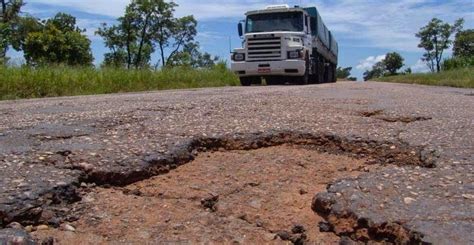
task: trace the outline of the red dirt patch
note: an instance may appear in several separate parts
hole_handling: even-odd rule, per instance
[[[344,177],[355,177],[365,171],[373,171],[378,165],[365,165],[364,160],[322,153],[299,146],[280,146],[247,151],[213,152],[200,154],[195,160],[172,171],[168,174],[155,177],[121,188],[106,189],[98,188],[89,193],[76,205],[84,210],[79,220],[72,224],[76,229],[75,233],[58,229],[37,231],[31,234],[40,240],[53,236],[58,244],[148,243],[179,242],[192,243],[254,243],[285,242],[276,234],[289,234],[288,241],[297,236],[311,243],[336,243],[341,239],[334,234],[319,232],[318,223],[324,220],[312,211],[311,202],[314,194],[325,191],[328,183]]]

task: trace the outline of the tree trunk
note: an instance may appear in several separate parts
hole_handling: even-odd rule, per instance
[[[163,45],[161,41],[159,44],[160,48],[162,63],[162,67],[165,67],[166,66],[166,62],[165,58]]]
[[[130,43],[130,39],[128,35],[127,40],[127,46],[126,44],[127,48],[127,69],[131,69],[130,68],[132,61],[131,54]]]
[[[131,35],[130,26],[128,26],[127,31],[127,41],[126,45],[127,53],[127,69],[130,69],[131,67],[132,61],[132,57],[130,45],[131,45]]]
[[[173,56],[174,55],[178,52],[180,48],[184,41],[183,38],[179,40],[175,50],[172,51],[168,57],[166,63],[169,63],[169,61]]]
[[[159,44],[161,55],[162,63],[162,67],[165,67],[166,65],[166,63],[164,51],[164,44],[162,40],[161,41],[160,39]],[[161,24],[160,28],[160,32],[162,39],[164,34],[163,32],[163,28]]]
[[[2,12],[2,20],[5,24],[6,21],[5,19],[6,9],[6,4],[5,0],[0,0],[1,2],[2,10],[1,14]]]
[[[5,0],[0,0],[1,1],[2,11],[1,10],[2,18],[2,22],[6,24],[7,22],[6,17],[5,19],[6,11],[6,4]],[[7,51],[8,47],[8,45],[5,46],[7,47],[3,47],[1,51],[0,49],[0,59],[2,59],[3,60],[6,56]]]
[[[434,39],[435,55],[434,59],[435,59],[436,63],[436,67],[438,74],[440,71],[439,56],[438,41],[437,36],[435,36]]]
[[[143,47],[145,39],[146,33],[148,26],[149,22],[150,14],[147,14],[146,18],[145,16],[145,21],[143,29],[142,28],[141,38],[137,55],[136,63],[135,65],[136,69],[138,69],[140,65],[141,61]]]
[[[442,49],[441,52],[439,54],[439,59],[437,59],[437,64],[438,74],[441,70],[441,64],[444,51]]]

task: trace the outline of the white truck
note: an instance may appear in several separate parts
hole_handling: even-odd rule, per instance
[[[253,84],[260,84],[263,77],[268,85],[273,85],[289,83],[302,85],[312,83],[336,82],[336,70],[338,62],[338,45],[333,35],[326,27],[316,7],[309,7],[305,8],[297,6],[291,8],[287,5],[271,5],[262,10],[250,11],[246,13],[246,20],[239,22],[238,27],[239,35],[243,40],[242,48],[235,49],[232,53],[231,70],[238,75],[243,86],[249,86]]]

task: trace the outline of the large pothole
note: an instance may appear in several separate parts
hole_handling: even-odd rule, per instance
[[[57,230],[43,230],[33,233],[40,241],[52,236],[60,243],[93,244],[106,242],[119,243],[173,243],[178,242],[193,243],[233,243],[231,242],[258,244],[276,241],[284,242],[289,240],[297,243],[304,240],[311,243],[335,243],[339,241],[339,237],[332,233],[322,233],[317,225],[324,220],[311,210],[311,201],[315,193],[324,192],[328,184],[341,178],[355,177],[364,172],[373,171],[381,166],[366,164],[367,159],[356,159],[346,156],[318,152],[306,146],[283,145],[279,146],[247,151],[243,150],[200,154],[195,160],[165,175],[155,177],[120,188],[96,189],[86,195],[80,203],[83,211],[80,219],[71,225],[76,226],[76,232]]]
[[[328,243],[336,242],[340,239],[333,233],[320,233],[318,223],[324,220],[311,210],[311,202],[315,193],[325,192],[328,184],[343,178],[355,177],[366,171],[373,171],[388,164],[435,167],[436,158],[434,153],[422,147],[414,147],[401,142],[377,141],[354,137],[341,137],[329,134],[312,134],[286,131],[227,136],[215,138],[197,138],[177,145],[166,154],[151,154],[143,157],[143,167],[129,171],[77,168],[83,173],[80,178],[83,193],[71,192],[67,195],[82,196],[82,201],[73,204],[63,203],[59,205],[42,205],[43,211],[36,216],[50,223],[47,218],[49,213],[55,224],[69,222],[76,228],[76,232],[66,231],[72,227],[61,225],[62,229],[44,230],[42,226],[32,234],[38,239],[49,241],[54,238],[58,243],[97,243],[112,242],[116,243],[195,242],[231,242],[254,243],[276,241],[297,243],[304,241]],[[321,225],[321,230],[333,230],[336,224],[324,213],[320,213],[331,223]],[[39,225],[38,220],[20,219],[13,216],[12,221]],[[90,188],[96,185],[103,186],[99,188]]]

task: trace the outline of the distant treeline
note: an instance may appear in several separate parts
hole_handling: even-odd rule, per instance
[[[452,25],[444,22],[434,17],[426,26],[422,27],[416,35],[420,40],[418,47],[426,50],[421,59],[427,66],[432,73],[437,72],[446,71],[468,67],[474,67],[474,29],[463,30],[464,19],[459,19]],[[375,64],[371,70],[367,70],[364,74],[364,80],[370,80],[378,78],[390,76],[412,74],[411,68],[407,68],[402,72],[398,72],[404,65],[404,59],[399,53],[393,52],[387,54],[383,60]],[[449,58],[443,59],[445,53],[451,46],[453,44],[453,56]],[[450,39],[454,33],[455,37],[454,42]]]
[[[104,24],[95,32],[104,39],[105,45],[110,51],[106,53],[102,66],[126,68],[150,68],[179,66],[198,67],[212,67],[220,59],[205,52],[201,52],[199,43],[195,39],[197,32],[197,22],[193,16],[174,17],[176,3],[162,0],[133,0],[124,11],[124,15],[120,17],[114,25]],[[78,27],[74,16],[64,13],[58,13],[50,19],[41,20],[29,14],[25,14],[21,11],[25,4],[24,0],[0,0],[0,63],[8,63],[7,50],[12,49],[23,52],[27,65],[32,66],[59,65],[82,66],[91,66],[94,59],[91,50],[91,42],[85,34],[86,30]],[[159,62],[155,64],[151,63],[153,53],[160,57]]]
[[[464,19],[459,19],[452,25],[444,22],[434,17],[426,26],[422,27],[416,35],[420,40],[418,47],[426,50],[421,59],[427,66],[432,73],[436,72],[447,71],[458,69],[462,71],[466,71],[465,67],[474,67],[474,29],[463,30]],[[405,65],[403,56],[396,52],[391,52],[386,54],[384,59],[374,64],[370,70],[366,70],[363,75],[365,81],[371,80],[388,76],[405,75],[413,73],[411,68],[400,71]],[[338,79],[351,80],[357,80],[350,74],[352,67],[338,67],[337,74]],[[443,59],[445,52],[453,45],[453,55],[449,58]],[[455,40],[451,40],[452,35],[455,34]],[[421,78],[429,76],[418,76]],[[440,76],[432,76],[435,77],[442,77]]]

